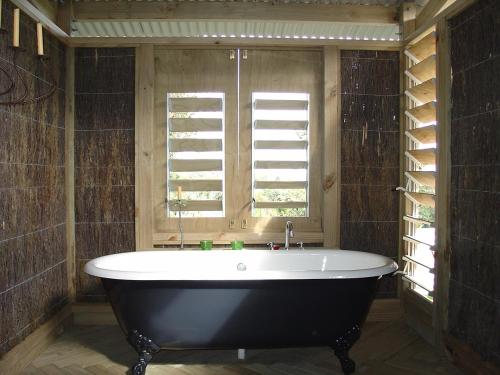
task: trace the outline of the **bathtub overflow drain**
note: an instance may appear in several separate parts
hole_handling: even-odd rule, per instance
[[[238,263],[237,268],[240,271],[246,271],[246,265],[243,263]]]

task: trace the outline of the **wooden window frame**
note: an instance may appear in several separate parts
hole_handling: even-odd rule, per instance
[[[340,168],[337,164],[340,160],[340,141],[338,127],[340,123],[339,98],[340,86],[339,47],[324,47],[322,81],[324,87],[320,87],[317,136],[319,143],[315,144],[317,171],[316,175],[309,177],[317,179],[319,189],[310,193],[315,195],[319,212],[316,221],[310,226],[304,225],[304,218],[290,218],[296,225],[295,238],[306,243],[324,244],[329,247],[336,247],[339,243],[340,221],[339,205],[340,197]],[[141,45],[136,48],[136,245],[137,249],[148,249],[158,246],[179,244],[179,231],[159,232],[155,230],[154,203],[152,199],[154,192],[155,137],[151,130],[156,120],[154,116],[155,76],[154,68],[155,50],[165,48],[161,46]],[[270,218],[251,218],[251,212],[246,218],[246,229],[240,229],[243,221],[238,219],[235,223],[235,230],[229,230],[229,217],[224,218],[224,227],[228,230],[208,231],[185,231],[184,238],[187,245],[197,244],[201,239],[212,239],[215,244],[227,244],[234,239],[242,239],[248,244],[264,244],[270,241],[283,241],[284,224],[289,218],[276,217]],[[324,203],[333,209],[323,212]],[[272,230],[261,230],[263,225]]]

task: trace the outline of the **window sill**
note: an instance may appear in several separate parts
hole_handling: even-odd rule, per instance
[[[234,232],[210,232],[184,233],[184,243],[188,245],[198,245],[200,240],[212,240],[215,245],[229,245],[232,240],[243,240],[246,244],[253,245],[264,245],[269,242],[273,242],[280,243],[284,242],[284,232],[266,232],[262,233],[246,232]],[[180,237],[178,232],[161,232],[153,234],[153,246],[164,245],[174,245],[179,244]],[[319,244],[323,243],[323,232],[296,232],[292,242],[293,243],[301,241],[305,244]]]

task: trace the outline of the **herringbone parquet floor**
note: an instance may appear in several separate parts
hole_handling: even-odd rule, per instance
[[[330,348],[293,348],[291,349],[259,350],[247,350],[247,357],[243,362],[236,359],[236,351],[167,351],[157,354],[148,368],[147,375],[342,375],[338,361]],[[70,375],[123,375],[136,358],[136,354],[126,342],[124,336],[117,326],[73,326],[64,333],[23,372],[24,375]],[[426,343],[401,322],[373,323],[365,325],[361,338],[351,351],[351,356],[357,363],[356,374],[375,375],[458,375],[462,373],[436,353],[431,346]]]

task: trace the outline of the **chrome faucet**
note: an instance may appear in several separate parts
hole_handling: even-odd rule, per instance
[[[177,207],[178,211],[178,226],[180,238],[180,249],[183,250],[184,248],[184,233],[182,219],[182,208],[186,206],[186,201],[181,199],[177,199],[170,202],[171,206]],[[168,200],[166,198],[165,203],[167,203],[168,205]],[[168,212],[167,215],[168,217]]]
[[[294,237],[293,228],[293,224],[291,221],[287,221],[286,223],[285,230],[285,249],[288,250],[289,250],[289,239]]]

